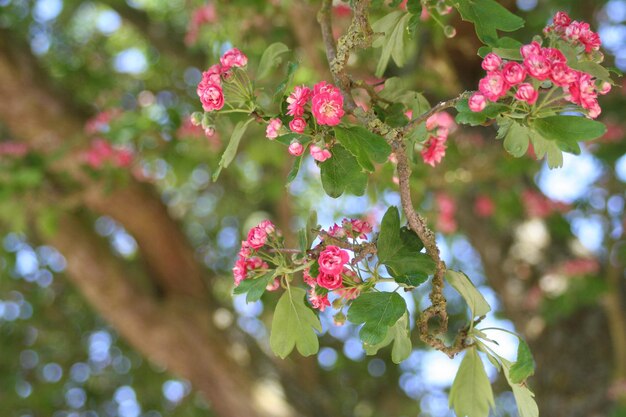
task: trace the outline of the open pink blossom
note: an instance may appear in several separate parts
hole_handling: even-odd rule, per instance
[[[524,101],[532,105],[537,101],[538,95],[538,91],[533,88],[532,84],[526,83],[521,83],[518,87],[515,97],[519,100]]]
[[[247,272],[247,267],[246,260],[241,258],[239,258],[235,263],[235,264],[232,270],[234,278],[235,284],[235,286],[237,286],[246,278]]]
[[[292,141],[288,148],[288,151],[291,155],[295,156],[299,156],[303,154],[304,148],[302,144],[296,140],[295,140],[293,141]]]
[[[209,112],[211,111],[220,110],[224,105],[224,101],[223,90],[219,85],[215,84],[208,84],[202,89],[198,88],[198,93],[204,110]]]
[[[555,15],[553,19],[553,22],[555,26],[566,27],[571,23],[571,19],[566,12],[560,11],[555,14]]]
[[[516,62],[510,61],[505,64],[502,69],[502,75],[507,84],[511,85],[515,85],[521,83],[525,79],[526,75],[526,71],[524,67],[520,64]]]
[[[531,55],[539,55],[541,51],[541,46],[538,42],[534,41],[529,44],[525,45],[524,45],[520,48],[520,52],[523,58],[526,58]]]
[[[550,74],[551,69],[551,65],[548,59],[541,55],[537,54],[530,54],[524,59],[523,63],[525,68],[530,75],[539,80],[543,80],[547,79]]]
[[[497,71],[500,67],[502,63],[502,59],[497,54],[493,53],[488,53],[484,58],[481,65],[484,70],[489,72],[493,71]]]
[[[305,86],[296,86],[293,91],[286,100],[288,104],[287,109],[288,109],[287,114],[288,115],[296,117],[301,117],[304,113],[304,108],[307,103],[311,97],[312,94],[311,89]]]
[[[349,261],[349,256],[347,252],[336,246],[329,245],[321,252],[318,261],[320,273],[321,272],[325,274],[335,275],[341,273],[343,266]]]
[[[312,101],[312,112],[318,124],[323,125],[334,126],[339,124],[341,119],[345,113],[343,109],[343,95],[339,92],[332,92],[328,93],[321,93],[313,96]]]
[[[484,95],[488,100],[495,102],[500,98],[505,95],[509,87],[501,73],[497,72],[490,72],[484,77],[479,81],[479,89],[480,93]]]
[[[577,72],[569,67],[564,63],[556,63],[551,66],[550,80],[556,85],[563,87],[575,82],[577,80],[578,76]]]
[[[437,137],[431,136],[426,144],[425,148],[421,152],[422,158],[425,163],[434,167],[439,164],[445,155],[446,149],[445,141]]]
[[[292,131],[296,133],[303,133],[307,125],[306,121],[301,117],[294,117],[294,119],[290,121],[289,126]]]
[[[247,65],[248,60],[246,55],[236,48],[233,48],[228,51],[224,53],[220,59],[220,62],[222,66],[222,72],[226,72],[233,67],[243,67]]]
[[[343,286],[343,281],[341,273],[334,274],[330,274],[326,273],[320,271],[320,272],[317,278],[317,283],[320,287],[325,288],[329,290],[334,290]]]
[[[316,294],[315,289],[311,289],[309,292],[309,300],[313,308],[324,312],[325,308],[330,306],[330,303],[326,294],[322,295]]]
[[[484,95],[478,92],[475,92],[468,100],[468,105],[471,111],[475,112],[479,112],[483,110],[486,106],[486,99]]]
[[[269,120],[269,122],[266,128],[266,137],[269,139],[274,139],[279,136],[279,132],[282,126],[282,122],[279,118],[274,118]]]
[[[276,231],[276,227],[271,221],[266,219],[266,220],[261,221],[257,227],[265,231],[267,235],[272,234]]]
[[[311,145],[309,149],[311,155],[315,160],[319,162],[323,162],[330,158],[331,158],[332,155],[329,150],[320,147],[316,145]]]
[[[267,241],[267,232],[263,229],[257,226],[249,230],[247,238],[248,243],[251,248],[258,249],[265,245]]]

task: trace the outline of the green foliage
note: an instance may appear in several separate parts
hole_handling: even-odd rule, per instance
[[[373,345],[364,344],[364,349],[368,355],[374,355],[382,348],[389,345],[393,342],[391,357],[394,363],[398,364],[405,360],[411,354],[412,348],[412,343],[410,337],[410,332],[408,316],[406,312],[389,330],[385,338],[381,343]]]
[[[384,341],[390,328],[400,319],[407,309],[404,299],[398,294],[394,292],[369,292],[361,295],[353,301],[348,312],[347,319],[356,324],[363,324],[359,334],[361,339],[365,344],[373,346],[380,344]]]
[[[520,337],[517,352],[517,361],[510,367],[509,374],[510,381],[516,384],[523,384],[527,378],[533,375],[535,370],[535,363],[529,347],[525,341]]]
[[[318,338],[314,330],[321,331],[322,329],[320,321],[310,308],[305,305],[305,299],[306,291],[300,288],[292,287],[283,293],[276,306],[272,322],[270,341],[270,346],[273,352],[278,356],[284,359],[296,347],[299,353],[304,356],[309,356],[318,352],[319,346]]]
[[[469,109],[468,100],[464,99],[458,102],[455,107],[458,113],[455,119],[458,124],[466,124],[474,126],[485,124],[489,120],[495,118],[507,109],[506,105],[495,103],[490,103],[480,112],[474,112]]]
[[[476,288],[468,277],[464,273],[451,270],[447,270],[445,276],[446,279],[452,287],[460,293],[468,305],[472,314],[472,318],[486,315],[491,309],[491,308],[482,295]]]
[[[400,219],[398,209],[391,205],[384,216],[381,223],[381,230],[376,244],[379,261],[386,266],[389,273],[398,283],[411,287],[416,287],[423,283],[435,270],[435,262],[427,255],[420,252],[424,245],[414,232],[408,229],[400,227]]]
[[[460,366],[450,391],[449,398],[450,407],[454,409],[457,417],[488,417],[490,408],[495,406],[491,384],[484,369],[483,364],[479,356],[475,347],[471,347],[466,350],[465,356]]]
[[[356,158],[341,145],[336,145],[331,149],[332,157],[324,162],[320,163],[320,172],[322,185],[326,193],[331,197],[336,198],[340,196],[345,192],[351,193],[357,195],[364,195],[367,184],[367,175],[362,172],[359,164]]]
[[[244,121],[239,121],[234,128],[232,133],[228,144],[220,160],[219,165],[212,177],[213,181],[217,180],[221,172],[222,168],[227,168],[234,159],[235,158],[240,141],[244,134],[248,126],[254,119],[248,119]]]
[[[502,363],[503,372],[507,381],[511,387],[517,406],[520,417],[539,417],[539,412],[537,404],[534,399],[534,395],[526,385],[521,385],[512,381],[510,377],[510,373],[509,369],[510,365],[505,359],[501,359]]]
[[[234,288],[233,293],[236,295],[242,294],[246,294],[246,302],[248,303],[258,301],[264,293],[267,286],[273,281],[274,277],[274,272],[269,272],[261,276],[251,279],[246,279],[241,282],[238,286]]]
[[[343,147],[353,155],[363,170],[370,172],[374,172],[374,162],[379,163],[385,163],[391,152],[391,147],[382,137],[373,133],[361,126],[339,127],[339,126],[334,129],[336,137]]]
[[[483,43],[493,46],[498,46],[498,35],[497,30],[508,32],[514,31],[524,26],[524,20],[509,11],[494,0],[457,0],[453,3],[464,20],[474,23],[476,32],[478,37]]]
[[[393,58],[394,62],[400,67],[404,66],[406,58],[405,55],[405,28],[411,15],[401,11],[395,11],[386,15],[382,18],[372,24],[372,31],[384,34],[374,41],[372,45],[375,48],[382,48],[381,56],[376,69],[375,73],[377,77],[382,77],[390,59]]]
[[[540,118],[533,121],[532,126],[540,135],[549,140],[554,140],[558,142],[586,141],[598,138],[606,133],[606,127],[603,123],[583,117],[560,115]]]
[[[265,78],[270,75],[272,71],[282,63],[282,58],[281,56],[289,51],[289,48],[284,44],[280,42],[276,42],[268,46],[261,57],[257,71],[256,78],[257,80],[261,80]]]

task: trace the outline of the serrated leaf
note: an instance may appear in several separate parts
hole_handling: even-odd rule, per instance
[[[334,129],[336,138],[346,150],[347,150],[354,156],[361,167],[365,170],[372,172],[375,169],[373,163],[385,163],[391,152],[391,146],[380,136],[375,134],[360,126],[351,126],[347,128],[337,126]]]
[[[476,32],[479,39],[484,43],[493,46],[498,46],[498,37],[497,30],[508,32],[514,31],[524,26],[524,20],[520,17],[515,15],[494,0],[456,0],[453,4],[458,10],[463,20],[474,23]]]
[[[531,130],[530,138],[537,159],[541,160],[545,155],[550,169],[561,167],[563,163],[562,153],[558,146],[556,141],[545,139],[542,135],[535,131]]]
[[[606,133],[606,127],[603,123],[583,117],[575,116],[558,115],[538,119],[533,122],[532,127],[546,139],[567,142],[592,140],[602,136]]]
[[[299,288],[291,287],[282,295],[277,304],[272,322],[270,341],[270,346],[273,352],[278,356],[284,359],[295,347],[302,356],[309,356],[316,353],[319,349],[319,342],[315,330],[321,331],[322,329],[320,321],[312,310],[305,305],[305,290]]]
[[[288,52],[289,48],[284,44],[280,42],[276,42],[268,46],[263,53],[260,60],[259,65],[257,72],[256,79],[259,80],[263,79],[270,75],[273,69],[277,67],[282,61],[281,55]]]
[[[378,350],[388,345],[393,342],[391,356],[394,363],[398,364],[405,360],[410,354],[412,350],[412,343],[410,337],[410,331],[409,326],[408,315],[406,312],[390,329],[382,342],[376,345],[372,345],[364,344],[364,349],[368,355],[372,355],[377,354]]]
[[[212,176],[212,180],[215,182],[218,178],[221,172],[222,168],[227,168],[234,159],[235,158],[240,141],[248,126],[254,119],[249,119],[247,120],[238,122],[234,128],[230,138],[229,143],[226,148],[220,160],[219,165],[217,169]]]
[[[274,277],[273,272],[269,272],[261,276],[253,279],[246,279],[241,282],[238,286],[234,288],[233,293],[236,295],[242,294],[246,294],[246,302],[249,303],[254,302],[259,300],[266,290],[267,285],[268,285],[273,281]]]
[[[358,324],[364,323],[359,334],[362,341],[369,345],[376,345],[384,341],[386,337],[390,327],[394,325],[406,311],[407,309],[405,300],[398,294],[394,292],[369,292],[361,295],[353,301],[348,312],[347,319],[353,323]]]
[[[511,367],[509,371],[510,380],[514,383],[519,384],[523,383],[527,378],[534,374],[535,368],[535,362],[529,347],[523,339],[519,338],[519,342],[517,352],[517,360]]]
[[[412,287],[416,287],[425,282],[429,275],[433,274],[436,266],[433,260],[425,254],[420,252],[424,245],[414,232],[406,228],[401,228],[399,213],[397,207],[391,206],[384,215],[381,224],[381,230],[376,243],[379,261],[386,266],[389,273],[395,281]]]
[[[488,417],[490,408],[493,408],[495,404],[491,385],[480,358],[475,347],[468,348],[452,385],[449,396],[449,401],[450,407],[454,409],[457,417]]]
[[[325,191],[330,197],[337,198],[345,192],[351,193],[359,196],[364,194],[367,184],[367,175],[361,171],[360,166],[356,159],[353,155],[340,145],[336,145],[331,149],[332,157],[324,162],[320,163],[320,170],[322,185]]]
[[[446,279],[455,290],[460,293],[468,305],[472,314],[472,318],[486,315],[491,309],[491,308],[481,293],[476,288],[468,277],[464,273],[451,270],[447,270],[445,276]]]
[[[518,384],[511,381],[509,373],[509,369],[511,365],[507,360],[500,358],[502,363],[502,368],[506,379],[512,389],[520,417],[539,417],[539,412],[538,407],[534,399],[534,395],[527,386]]]

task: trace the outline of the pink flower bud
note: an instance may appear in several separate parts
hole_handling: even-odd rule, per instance
[[[266,137],[271,140],[276,138],[279,134],[279,130],[280,130],[282,126],[282,122],[279,118],[274,118],[269,121],[267,128],[266,126]]]
[[[525,79],[526,75],[526,71],[522,65],[516,62],[507,62],[504,66],[502,70],[502,74],[506,82],[510,85],[515,85],[521,83]]]
[[[523,83],[519,85],[518,90],[514,96],[519,100],[524,101],[531,105],[535,103],[538,97],[538,91],[534,89],[532,85],[528,83]]]
[[[292,131],[296,133],[303,133],[307,125],[306,121],[301,117],[295,117],[291,122],[290,120],[289,126]]]
[[[488,53],[485,57],[482,62],[482,68],[486,71],[490,72],[493,71],[497,71],[502,63],[501,59],[497,54],[493,53]]]
[[[470,97],[468,101],[468,105],[471,111],[475,112],[479,112],[483,110],[486,106],[486,99],[484,95],[478,92],[476,92]]]
[[[312,157],[316,160],[320,162],[323,162],[330,158],[332,155],[327,149],[323,149],[316,145],[311,145],[310,149],[310,153]]]
[[[295,140],[293,141],[292,141],[288,148],[288,151],[291,155],[296,156],[300,156],[303,152],[304,148],[302,144]]]

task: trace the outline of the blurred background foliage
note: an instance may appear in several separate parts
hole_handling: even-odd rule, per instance
[[[267,337],[275,295],[253,304],[232,296],[231,268],[243,234],[265,216],[280,224],[290,242],[313,208],[324,227],[349,216],[379,221],[387,206],[399,203],[390,163],[373,173],[366,196],[331,199],[322,194],[317,167],[309,160],[289,188],[283,184],[292,163],[284,147],[266,141],[262,127],[254,126],[247,131],[236,159],[215,184],[209,180],[235,122],[223,117],[213,138],[186,122],[190,113],[201,108],[195,92],[202,71],[233,45],[248,54],[252,74],[266,45],[279,40],[294,50],[287,60],[299,63],[290,86],[329,79],[315,16],[318,2],[299,0],[201,2],[184,0],[0,0],[0,60],[33,77],[21,90],[45,91],[54,101],[39,104],[65,110],[55,122],[46,124],[36,108],[22,108],[19,120],[0,111],[0,413],[4,416],[138,417],[219,415],[211,403],[211,388],[198,388],[195,378],[150,359],[151,353],[128,344],[98,307],[73,284],[81,279],[69,269],[74,255],[53,246],[54,238],[67,232],[60,219],[68,215],[78,218],[102,245],[97,259],[115,259],[131,282],[144,289],[154,303],[164,303],[174,290],[158,281],[150,256],[143,254],[142,239],[169,241],[157,223],[140,238],[129,231],[141,215],[118,219],[90,200],[84,189],[97,188],[105,194],[140,181],[187,238],[192,258],[201,266],[207,304],[199,311],[222,333],[205,341],[223,350],[246,374],[253,389],[238,401],[264,405],[272,416],[449,416],[446,394],[458,364],[418,344],[410,358],[399,366],[392,365],[387,348],[374,357],[365,357],[353,326],[334,327],[330,314],[324,315],[321,351],[312,359],[291,358],[282,364],[268,354]],[[564,169],[553,171],[529,157],[514,160],[504,152],[492,128],[461,128],[453,134],[444,163],[434,169],[416,159],[413,188],[424,213],[440,233],[438,239],[448,266],[464,269],[497,310],[490,323],[523,333],[531,343],[538,363],[537,376],[531,380],[543,416],[626,416],[625,221],[626,175],[625,90],[619,85],[601,103],[608,134],[575,157],[566,155]],[[424,19],[407,47],[408,64],[403,68],[389,67],[385,76],[400,76],[434,103],[475,87],[482,74],[473,27],[452,14],[445,19],[458,30],[455,38],[447,39],[434,19]],[[520,0],[504,3],[528,22],[515,36],[524,43],[539,33],[556,10],[565,10],[575,19],[589,21],[602,37],[608,63],[626,70],[626,2],[621,0],[582,2],[558,0]],[[54,164],[71,154],[76,161],[95,137],[134,150],[135,158],[128,170],[109,166],[99,170],[54,169]],[[18,126],[28,124],[55,135],[64,117],[80,120],[83,125],[59,143],[34,140],[21,134]],[[356,77],[372,82],[378,51],[367,50],[354,57],[349,66]],[[456,294],[447,290],[452,328],[464,326],[465,308]],[[499,388],[495,416],[517,416],[512,394]],[[335,2],[334,25],[338,33],[350,23],[349,3]],[[286,62],[258,90],[268,100],[287,72]],[[413,311],[428,306],[427,287],[407,296]],[[6,143],[28,143],[28,151],[11,156]],[[515,355],[510,339],[498,336],[506,355]],[[372,11],[372,22],[392,10],[385,4]],[[457,210],[445,217],[441,205],[448,198]],[[2,95],[6,106],[19,105],[19,96]],[[0,70],[0,84],[11,82]],[[181,287],[188,278],[181,269]],[[198,357],[198,363],[215,358]]]

